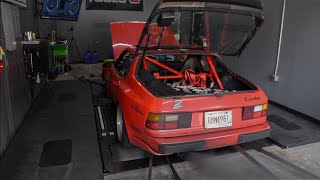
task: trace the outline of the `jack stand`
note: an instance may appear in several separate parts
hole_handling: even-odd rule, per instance
[[[71,36],[72,36],[70,41],[68,45],[69,45],[69,50],[70,54],[68,54],[68,57],[67,64],[73,63],[71,62],[79,62],[79,59],[82,63],[82,59],[81,54],[78,47],[77,42],[74,36],[74,28],[73,26],[67,31],[71,31]],[[75,57],[74,56],[74,51],[76,50],[77,59],[74,61]]]
[[[169,156],[165,156],[165,158],[172,171],[175,180],[181,180],[181,179],[178,174],[171,162],[168,157]],[[148,180],[151,180],[152,178],[152,172],[153,164],[154,156],[152,155],[150,155],[149,165]]]

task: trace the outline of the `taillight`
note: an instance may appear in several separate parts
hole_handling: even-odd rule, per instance
[[[175,129],[190,128],[191,126],[192,117],[192,113],[188,113],[170,114],[163,114],[149,113],[145,125],[148,128],[154,130],[168,130]]]
[[[244,107],[243,110],[243,115],[242,119],[245,120],[255,119],[263,116],[266,116],[267,108],[268,108],[268,104],[263,104],[261,105],[252,106]]]

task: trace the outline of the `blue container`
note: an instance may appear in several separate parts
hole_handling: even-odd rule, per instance
[[[94,51],[91,55],[91,64],[97,64],[98,62],[98,60],[97,55],[98,55],[96,51]]]
[[[90,51],[87,51],[87,52],[85,56],[85,64],[90,64],[91,59],[91,55]]]

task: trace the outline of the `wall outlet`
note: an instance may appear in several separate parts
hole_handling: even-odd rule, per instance
[[[274,82],[278,82],[279,80],[279,76],[277,75],[272,75],[272,79]]]

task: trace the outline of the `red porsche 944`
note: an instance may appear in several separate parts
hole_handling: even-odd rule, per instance
[[[147,22],[115,22],[111,24],[112,41],[115,61],[103,64],[103,68],[106,85],[106,95],[112,99],[116,108],[116,114],[117,136],[121,144],[125,146],[132,144],[156,155],[162,155],[182,152],[206,150],[248,142],[268,137],[270,133],[270,127],[267,122],[266,112],[268,107],[268,98],[261,89],[230,70],[224,63],[221,57],[228,56],[239,56],[253,37],[263,22],[263,6],[259,0],[161,0],[154,8]]]

